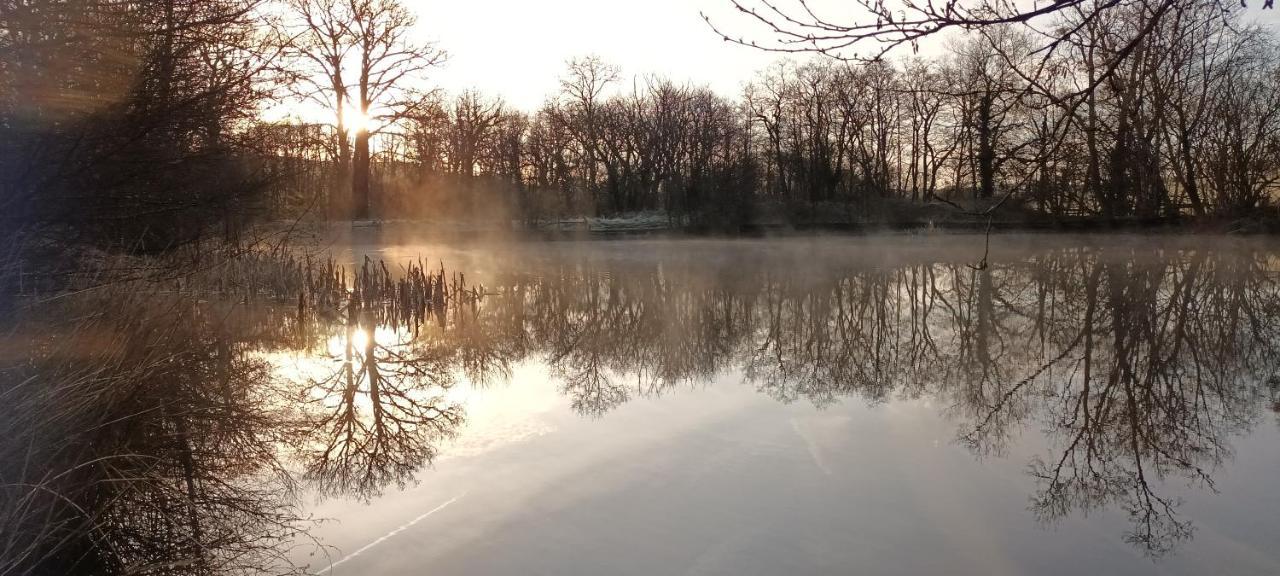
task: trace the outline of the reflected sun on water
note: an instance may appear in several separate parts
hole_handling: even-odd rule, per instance
[[[191,511],[201,530],[268,528],[306,517],[333,518],[306,533],[343,552],[333,573],[402,572],[427,562],[453,573],[511,573],[518,564],[551,573],[583,560],[577,555],[532,553],[566,541],[596,541],[600,554],[664,573],[705,560],[723,572],[784,571],[799,549],[810,550],[816,565],[866,562],[873,573],[899,566],[924,574],[945,563],[960,573],[990,573],[982,558],[1000,558],[1011,572],[1068,573],[1082,566],[1102,571],[1200,573],[1212,565],[1234,566],[1234,573],[1267,573],[1280,564],[1266,538],[1280,530],[1280,507],[1267,480],[1280,470],[1274,446],[1280,439],[1280,269],[1270,244],[1229,242],[1170,248],[1131,238],[1103,247],[1068,237],[1011,239],[980,268],[981,237],[899,241],[894,251],[865,240],[667,241],[564,247],[543,244],[526,254],[479,251],[449,256],[472,271],[466,278],[407,266],[405,276],[360,274],[335,298],[316,288],[297,298],[142,305],[150,314],[179,315],[181,331],[138,341],[214,352],[173,364],[174,374],[103,405],[109,414],[164,441],[123,445],[171,465],[195,490],[219,488]],[[161,529],[122,515],[103,531]],[[300,532],[279,542],[309,550]],[[171,451],[177,429],[191,455]],[[323,568],[309,555],[291,561]]]

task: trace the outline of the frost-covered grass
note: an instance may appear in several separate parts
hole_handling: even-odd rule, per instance
[[[538,228],[546,230],[573,230],[606,233],[633,232],[666,230],[678,227],[679,221],[668,217],[665,212],[657,211],[647,211],[607,217],[591,217],[585,216],[543,220],[538,223]]]
[[[666,213],[657,211],[648,211],[612,217],[598,218],[586,218],[590,231],[607,232],[619,232],[665,230],[677,226],[679,222],[669,217]]]

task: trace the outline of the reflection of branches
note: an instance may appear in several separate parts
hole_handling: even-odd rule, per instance
[[[1240,358],[1208,358],[1196,350],[1207,347],[1199,339],[1210,334],[1190,329],[1208,318],[1233,318],[1229,310],[1195,311],[1192,303],[1203,299],[1196,292],[1203,260],[1196,258],[1172,277],[1159,267],[1124,269],[1100,262],[1088,279],[1081,371],[1074,374],[1049,398],[1065,408],[1056,415],[1052,425],[1068,439],[1056,461],[1034,460],[1031,471],[1040,486],[1032,506],[1043,519],[1055,519],[1075,510],[1116,504],[1129,513],[1133,528],[1125,538],[1152,554],[1163,554],[1192,534],[1191,524],[1177,517],[1178,501],[1158,494],[1157,483],[1174,473],[1213,488],[1210,472],[1229,454],[1224,438],[1236,427],[1246,426],[1250,402],[1249,383],[1254,377],[1238,369]],[[1109,310],[1110,325],[1095,324],[1094,309]],[[1271,346],[1270,341],[1253,341],[1235,338],[1236,346]],[[1102,302],[1098,290],[1105,278],[1107,300]],[[1110,349],[1099,348],[1105,341],[1109,339]]]
[[[449,358],[449,364],[458,368],[473,385],[480,385],[496,379],[504,379],[510,376],[510,364],[525,353],[524,343],[518,331],[519,326],[508,323],[495,322],[483,325],[477,322],[478,310],[472,305],[453,309],[453,322],[446,331],[432,332],[419,339],[423,353],[434,354],[441,358]],[[509,316],[500,314],[495,318],[506,318]]]
[[[960,264],[928,262],[907,266],[831,266],[807,275],[740,271],[720,276],[695,269],[633,265],[600,269],[567,266],[498,282],[494,298],[430,308],[437,322],[423,322],[423,314],[375,311],[340,327],[369,335],[367,349],[346,348],[340,368],[311,389],[312,475],[327,492],[350,491],[369,496],[386,484],[403,482],[435,455],[433,445],[451,432],[462,414],[457,407],[441,408],[439,395],[459,372],[474,382],[487,382],[523,357],[537,355],[550,368],[575,411],[596,417],[631,399],[661,394],[678,384],[705,381],[725,369],[739,369],[747,382],[780,401],[805,400],[822,407],[855,396],[871,402],[922,395],[943,402],[960,422],[959,441],[978,454],[998,454],[1033,422],[1043,430],[1051,446],[1031,462],[1032,509],[1046,522],[1089,508],[1112,507],[1130,512],[1129,540],[1149,553],[1161,555],[1191,535],[1192,525],[1178,516],[1179,502],[1164,493],[1167,480],[1180,478],[1212,490],[1212,473],[1230,453],[1228,439],[1254,422],[1261,401],[1277,395],[1260,387],[1273,369],[1280,314],[1264,262],[1251,255],[1123,252],[1063,249],[1013,261],[994,253],[986,269],[974,271]],[[422,275],[411,292],[423,302],[447,288],[442,274]],[[361,285],[359,295],[385,293],[394,282],[384,272],[383,285]],[[259,323],[263,339],[279,332],[271,323]]]
[[[75,318],[70,326],[24,327],[36,337],[28,366],[0,366],[0,432],[6,440],[0,447],[0,573],[141,573],[145,572],[230,573],[288,572],[282,545],[302,527],[293,499],[293,484],[276,457],[276,447],[292,439],[292,418],[268,399],[274,393],[266,366],[227,341],[221,324],[195,307],[149,295],[109,294],[106,301],[92,294],[56,310],[45,310],[51,318]]]
[[[401,350],[376,343],[376,329],[367,327],[364,349],[356,352],[353,344],[358,327],[353,323],[348,330],[342,367],[326,379],[315,383],[309,392],[320,407],[319,413],[309,425],[318,445],[308,456],[307,476],[317,482],[322,493],[351,493],[367,498],[378,494],[387,484],[402,485],[436,455],[435,442],[451,435],[462,420],[462,410],[456,406],[443,406],[443,400],[432,390],[445,390],[453,384],[446,359],[427,355],[410,355]]]
[[[1178,501],[1161,493],[1171,476],[1213,489],[1212,472],[1229,453],[1228,436],[1250,425],[1276,335],[1275,287],[1250,256],[1190,254],[1115,254],[1105,251],[1061,250],[1026,261],[1003,263],[996,257],[984,271],[944,263],[885,270],[869,267],[825,270],[819,278],[737,274],[729,285],[688,272],[683,276],[633,270],[596,274],[568,268],[519,286],[520,305],[505,304],[501,311],[519,319],[487,317],[483,308],[475,320],[529,328],[508,333],[544,352],[576,411],[597,415],[635,396],[659,393],[675,381],[704,379],[738,360],[746,379],[779,401],[805,399],[822,407],[853,395],[876,403],[898,395],[929,395],[946,401],[965,423],[958,438],[975,453],[999,453],[1032,419],[1041,423],[1054,449],[1033,460],[1030,471],[1038,486],[1031,507],[1046,522],[1082,509],[1111,506],[1129,511],[1132,523],[1127,539],[1151,554],[1164,553],[1192,534],[1190,522],[1178,517]],[[630,374],[653,382],[630,389],[620,385]]]
[[[994,423],[1009,410],[1009,406],[1013,399],[1021,394],[1025,394],[1025,389],[1052,367],[1060,363],[1077,348],[1085,334],[1083,329],[1075,340],[1063,350],[1059,355],[1045,363],[1030,374],[1010,387],[993,402],[989,407],[983,406],[985,410],[985,415],[981,417],[980,421],[960,436],[964,443],[974,450],[980,452],[992,451],[986,445],[990,443],[991,430]]]
[[[626,388],[608,377],[600,368],[598,364],[588,364],[571,373],[561,373],[562,385],[560,391],[571,399],[571,407],[580,414],[598,417],[629,400],[629,395]]]

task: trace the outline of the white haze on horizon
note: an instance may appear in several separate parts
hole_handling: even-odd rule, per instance
[[[703,20],[704,12],[725,32],[768,43],[765,29],[734,10],[730,0],[647,0],[642,2],[610,0],[403,0],[418,16],[419,37],[450,53],[448,61],[431,75],[430,83],[452,94],[473,88],[488,96],[499,96],[512,107],[532,112],[558,90],[567,59],[594,54],[621,69],[620,80],[613,89],[625,92],[651,74],[707,87],[724,96],[736,98],[758,71],[785,57],[806,58],[805,54],[787,55],[724,42]],[[852,2],[837,0],[809,0],[817,13],[837,22],[850,22]],[[1280,12],[1261,8],[1263,0],[1248,0],[1247,18],[1278,28]],[[945,52],[945,40],[933,39],[921,45],[920,54],[927,57]],[[909,57],[911,50],[904,46],[893,52],[893,57]]]
[[[727,98],[739,98],[746,83],[771,64],[788,57],[799,60],[813,55],[771,52],[723,41],[702,18],[704,12],[724,31],[768,43],[765,29],[734,10],[730,0],[648,0],[644,2],[610,0],[402,0],[418,17],[414,40],[448,52],[447,60],[429,73],[425,83],[452,95],[473,88],[486,97],[500,97],[510,107],[528,112],[537,111],[548,98],[555,95],[569,59],[593,54],[620,69],[620,81],[612,85],[612,92],[628,92],[653,76],[709,88]],[[331,122],[332,112],[310,103],[290,102],[264,110],[263,117],[271,120],[289,118],[310,122]],[[839,0],[809,0],[818,13],[835,21],[847,22],[850,3]],[[1260,9],[1262,0],[1250,0],[1247,18],[1280,29],[1280,11]],[[936,56],[946,52],[946,39],[934,37],[920,47],[921,56]],[[890,55],[894,58],[910,57],[911,49],[903,46]]]

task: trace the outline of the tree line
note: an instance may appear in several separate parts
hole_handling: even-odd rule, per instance
[[[488,216],[531,222],[658,210],[679,223],[736,226],[758,221],[911,222],[947,218],[947,213],[984,211],[996,205],[1011,220],[1165,220],[1183,217],[1250,218],[1272,208],[1280,168],[1280,47],[1270,30],[1207,10],[1185,9],[1161,19],[1132,50],[1122,39],[1152,25],[1152,18],[1137,8],[1083,17],[1061,16],[1061,24],[1080,31],[1048,59],[1039,58],[1031,32],[1006,25],[951,41],[943,55],[862,63],[826,59],[784,60],[759,72],[736,99],[657,76],[625,78],[618,68],[594,56],[569,60],[557,91],[536,111],[514,110],[499,97],[468,91],[453,95],[432,93],[376,136],[374,212],[384,218]],[[329,127],[279,125],[266,128],[281,141],[279,157],[321,156],[334,146],[318,136],[297,147],[296,133]],[[330,215],[346,214],[344,181],[330,190]],[[311,179],[291,188],[293,198],[314,200]]]
[[[84,0],[13,0],[0,5],[0,226],[6,245],[32,241],[34,235],[54,233],[59,240],[150,251],[212,235],[233,237],[269,184],[249,162],[253,148],[242,127],[257,121],[257,104],[267,96],[266,84],[278,44],[257,22],[258,0],[107,2]]]
[[[654,76],[630,77],[595,56],[569,60],[558,89],[538,110],[516,110],[494,95],[432,91],[429,77],[448,54],[415,36],[416,15],[396,0],[160,0],[124,3],[77,0],[15,0],[4,5],[0,70],[0,206],[7,235],[29,239],[49,231],[101,245],[153,252],[215,236],[235,241],[250,221],[311,215],[336,219],[483,217],[537,224],[563,219],[658,210],[678,225],[728,228],[780,222],[851,223],[944,221],[958,214],[995,213],[1011,221],[1238,219],[1272,215],[1280,163],[1280,46],[1273,31],[1244,21],[1244,9],[1212,2],[1067,3],[1041,15],[1055,32],[1052,43],[1016,22],[972,26],[927,56],[784,60],[757,73],[736,97]],[[262,111],[286,103],[323,109],[329,120],[267,122]]]

